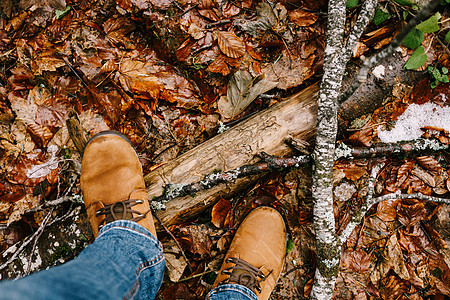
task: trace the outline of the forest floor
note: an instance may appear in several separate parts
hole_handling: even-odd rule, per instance
[[[123,132],[137,149],[145,174],[234,125],[254,113],[269,107],[321,80],[326,28],[326,0],[259,2],[251,0],[180,0],[3,0],[0,4],[0,253],[1,279],[18,277],[72,259],[94,240],[83,206],[79,181],[81,156],[69,135],[66,120],[77,117],[87,138],[107,128]],[[210,209],[182,224],[168,227],[185,253],[185,258],[173,238],[163,231],[158,236],[164,246],[167,268],[159,299],[203,299],[210,289],[224,254],[239,223],[252,208],[263,205],[275,207],[284,217],[289,231],[286,264],[271,299],[308,299],[314,278],[315,254],[311,191],[311,164],[300,167],[266,174],[254,185],[231,199],[221,199]],[[341,299],[440,299],[450,294],[450,211],[446,205],[419,199],[390,199],[373,206],[344,246],[335,296]],[[436,21],[437,30],[417,34],[426,54],[418,69],[419,79],[408,84],[398,81],[378,109],[341,125],[338,144],[362,147],[411,139],[423,138],[449,145],[450,88],[446,74],[450,64],[448,47],[448,10],[443,5]],[[391,193],[416,193],[443,198],[450,197],[450,154],[448,150],[393,154],[382,158],[338,159],[334,168],[336,229],[342,231],[367,197],[367,187],[373,167],[380,163],[384,165],[375,178],[374,193],[379,196]],[[387,45],[417,8],[415,3],[397,0],[380,2],[374,22],[369,25],[353,54],[349,67],[361,65],[361,59],[372,55]],[[357,1],[348,1],[347,28],[354,22],[359,6]],[[397,63],[404,65],[414,51],[403,45],[396,54]],[[372,76],[382,79],[387,69],[383,68],[372,70]],[[228,91],[240,90],[237,96]]]

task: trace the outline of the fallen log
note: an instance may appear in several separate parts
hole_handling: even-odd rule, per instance
[[[286,144],[285,140],[290,137],[302,140],[311,140],[314,136],[317,111],[317,100],[318,84],[314,84],[302,91],[267,109],[258,113],[174,159],[149,173],[145,177],[149,199],[162,195],[165,183],[176,184],[196,182],[216,170],[228,171],[249,163],[257,162],[256,154],[263,152],[277,156],[285,156],[293,154],[293,149]],[[163,223],[167,226],[181,223],[188,218],[196,215],[212,205],[221,197],[231,197],[253,182],[259,176],[253,176],[249,178],[240,178],[231,183],[220,184],[210,189],[201,191],[195,195],[176,198],[166,203],[166,210],[156,212]]]

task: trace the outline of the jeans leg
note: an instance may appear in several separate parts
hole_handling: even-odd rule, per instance
[[[8,281],[0,283],[0,299],[43,299],[47,300],[58,299],[154,299],[157,292],[162,282],[165,265],[161,243],[146,229],[137,223],[126,220],[118,220],[105,225],[94,242],[81,252],[77,258],[65,264],[48,269],[14,281]]]
[[[246,287],[241,285],[235,284],[224,284],[217,286],[214,290],[210,291],[206,298],[208,300],[231,300],[229,299],[238,300],[258,300],[258,299],[255,293]]]

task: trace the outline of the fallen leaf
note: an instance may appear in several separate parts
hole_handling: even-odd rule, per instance
[[[384,298],[382,299],[391,300],[401,299],[402,295],[406,294],[409,290],[410,288],[410,284],[407,280],[403,280],[394,274],[392,274],[387,277],[383,279],[383,289],[380,290],[381,294]]]
[[[344,169],[345,177],[350,180],[354,181],[360,178],[366,173],[366,170],[367,169],[356,166],[351,166]]]
[[[221,198],[213,207],[211,214],[211,222],[218,228],[222,228],[226,217],[231,208],[231,204],[228,200]]]
[[[357,250],[347,253],[344,259],[344,263],[346,267],[350,270],[354,272],[364,273],[365,272],[370,269],[369,268],[371,263],[371,256],[366,253],[363,249],[357,249]]]
[[[164,252],[163,252],[166,263],[167,273],[171,282],[177,282],[181,277],[187,265],[187,263],[182,255],[180,250],[173,240],[168,241],[163,244],[164,248]]]
[[[244,42],[232,32],[218,31],[218,44],[222,52],[229,57],[234,58],[238,58],[242,57],[245,53],[246,50]]]
[[[272,82],[265,79],[263,74],[253,78],[249,72],[244,70],[238,70],[229,81],[227,89],[227,96],[220,97],[218,104],[218,109],[223,118],[228,119],[232,119],[244,110],[257,96],[270,90],[277,86],[276,82]]]
[[[285,90],[300,85],[314,73],[311,66],[315,58],[313,54],[306,59],[294,58],[296,59],[291,60],[288,54],[283,54],[283,56],[274,63],[267,63],[263,65],[261,70],[265,75],[266,80],[274,82],[278,82],[277,88]]]
[[[297,10],[290,11],[289,14],[289,19],[293,22],[300,26],[308,26],[313,24],[317,21],[318,17],[316,14],[300,9],[295,9]]]
[[[396,220],[397,214],[397,208],[400,202],[400,200],[392,199],[388,199],[390,200],[383,201],[379,203],[378,203],[377,207],[376,216],[382,220],[386,222],[392,221]]]

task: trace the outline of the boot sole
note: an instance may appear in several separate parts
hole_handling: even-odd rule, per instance
[[[113,135],[117,136],[121,138],[130,144],[134,150],[134,147],[129,139],[123,134],[117,131],[113,130],[104,130],[106,131],[102,131],[96,134],[89,139],[86,144],[81,155],[82,158],[85,150],[90,143],[97,138],[103,136],[109,135]]]

